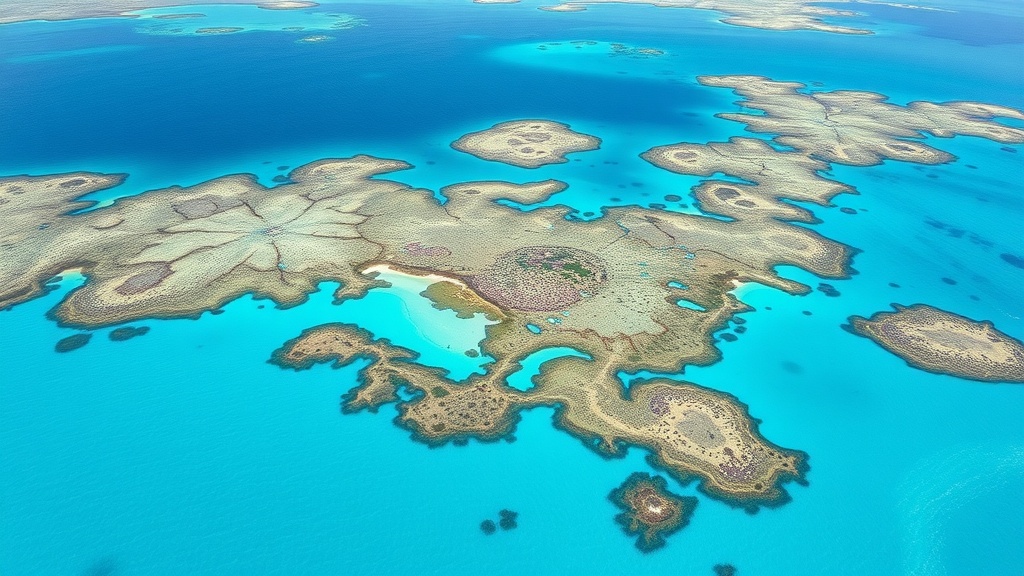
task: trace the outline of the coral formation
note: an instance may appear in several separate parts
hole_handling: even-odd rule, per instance
[[[609,494],[609,499],[623,511],[614,518],[627,534],[637,536],[636,545],[642,552],[650,552],[665,545],[665,537],[685,527],[697,504],[697,498],[689,496],[678,496],[668,491],[665,479],[658,476],[653,477],[648,474],[638,472],[631,475],[624,483]]]
[[[991,322],[980,322],[929,306],[920,304],[907,307],[894,304],[895,312],[879,312],[867,319],[855,316],[850,318],[851,332],[867,337],[913,366],[927,371],[980,381],[1024,383],[1024,343],[997,330]]]

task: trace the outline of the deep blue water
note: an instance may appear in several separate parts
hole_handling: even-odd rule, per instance
[[[459,323],[395,293],[376,291],[361,302],[333,306],[327,285],[305,305],[284,311],[245,297],[198,321],[151,321],[149,335],[115,344],[100,330],[83,350],[55,356],[52,344],[72,332],[45,319],[61,290],[0,315],[0,574],[668,573],[710,574],[712,565],[727,561],[754,575],[883,574],[1019,574],[1023,563],[1024,434],[1019,425],[1024,393],[1018,386],[978,384],[916,371],[869,342],[839,329],[849,314],[871,314],[893,303],[924,302],[994,323],[1004,332],[1024,339],[1023,271],[999,256],[1024,253],[1018,227],[1024,216],[1024,189],[1018,179],[1024,155],[975,138],[931,141],[960,160],[937,168],[891,163],[869,168],[835,167],[830,176],[859,188],[835,204],[860,210],[855,216],[815,206],[820,233],[859,248],[851,280],[830,281],[842,295],[793,297],[768,289],[750,289],[741,297],[754,307],[737,342],[722,342],[723,362],[686,372],[685,378],[734,394],[749,406],[767,439],[810,453],[809,487],[791,487],[792,503],[751,516],[703,496],[691,523],[656,554],[640,555],[615,524],[606,494],[634,470],[649,470],[641,450],[608,462],[550,425],[550,409],[526,412],[513,442],[427,449],[391,423],[395,411],[341,416],[337,405],[359,366],[288,372],[266,363],[271,351],[306,327],[328,321],[353,321],[424,352],[424,360],[464,376],[480,366],[422,329],[422,322]],[[888,94],[894,101],[972,99],[1024,108],[1024,45],[1003,25],[1007,41],[984,42],[933,15],[872,6],[866,19],[879,33],[869,37],[771,32],[721,26],[712,12],[603,5],[578,14],[552,14],[521,6],[476,6],[465,3],[391,5],[349,4],[318,7],[365,18],[368,26],[335,32],[335,41],[308,45],[281,31],[207,37],[140,35],[131,19],[0,25],[0,175],[91,170],[130,173],[127,183],[102,198],[240,172],[255,172],[268,186],[280,165],[293,166],[324,157],[366,153],[408,160],[417,167],[393,178],[435,191],[445,184],[475,179],[564,180],[571,186],[551,200],[598,214],[605,205],[663,203],[667,193],[684,197],[668,209],[693,210],[692,179],[655,169],[636,156],[651,146],[684,140],[702,142],[743,134],[742,126],[712,117],[735,108],[731,93],[696,85],[697,74],[751,74]],[[603,147],[565,164],[530,171],[482,161],[451,150],[447,144],[467,132],[518,117],[551,118],[604,138]],[[593,56],[563,59],[535,50],[538,44],[580,38],[667,50],[658,62]],[[519,529],[485,538],[476,526],[505,506],[520,512]],[[785,267],[780,273],[816,286],[819,278]]]
[[[883,4],[859,4],[853,8],[859,12],[864,13],[864,17],[855,20],[856,24],[870,29],[887,21],[914,27],[915,31],[926,36],[957,41],[970,46],[988,46],[1002,44],[1024,44],[1024,18],[1018,14],[1005,14],[995,17],[990,13],[961,8],[953,10],[940,9],[934,10],[917,10]],[[842,10],[851,8],[849,4],[822,3],[822,5]]]

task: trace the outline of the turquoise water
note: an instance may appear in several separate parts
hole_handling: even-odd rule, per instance
[[[136,11],[131,14],[136,17],[136,30],[140,33],[176,36],[204,35],[211,29],[224,29],[226,33],[253,32],[257,31],[290,33],[301,38],[314,33],[329,38],[336,38],[322,33],[344,30],[363,25],[364,21],[351,15],[309,10],[274,10],[251,6],[214,5],[208,6],[164,7]]]
[[[685,299],[679,299],[676,302],[680,307],[703,312],[707,310],[695,302]]]
[[[522,391],[527,391],[534,387],[533,377],[539,374],[541,366],[547,361],[562,357],[572,356],[590,359],[590,356],[569,347],[552,347],[539,350],[527,356],[520,361],[521,368],[507,378],[506,383],[513,388]]]
[[[396,345],[414,350],[421,355],[416,359],[419,363],[448,370],[448,378],[460,381],[475,373],[485,373],[483,365],[493,361],[492,357],[481,354],[480,343],[485,337],[486,326],[497,322],[487,320],[482,313],[468,319],[460,319],[454,310],[439,310],[433,307],[431,302],[419,295],[433,282],[427,279],[389,271],[378,273],[377,279],[389,282],[390,287],[372,289],[364,298],[342,302],[334,316],[345,322],[357,324],[373,333],[375,337],[387,339]],[[465,355],[469,350],[478,353],[476,357]],[[316,323],[335,321],[326,317]],[[335,284],[327,292],[333,292],[339,286]],[[323,285],[331,287],[330,282]]]
[[[731,562],[744,574],[1012,575],[1023,567],[1024,435],[1019,425],[1024,398],[1021,387],[979,384],[912,370],[899,359],[840,328],[850,314],[866,315],[899,303],[923,302],[994,323],[1002,332],[1024,339],[1023,270],[1007,264],[999,254],[1022,253],[1022,156],[992,142],[960,137],[929,142],[958,156],[953,164],[931,167],[891,163],[869,168],[835,167],[829,176],[856,187],[861,194],[839,196],[835,208],[808,207],[822,221],[814,230],[860,249],[850,280],[830,281],[842,296],[794,296],[749,284],[736,293],[753,307],[736,342],[721,341],[722,362],[685,371],[683,378],[733,394],[749,406],[768,440],[810,453],[809,487],[789,486],[793,502],[752,516],[670,481],[670,488],[702,500],[690,524],[657,553],[642,556],[615,524],[607,494],[635,470],[651,471],[640,449],[608,461],[551,425],[551,409],[528,410],[510,442],[426,448],[393,424],[395,409],[341,416],[338,403],[362,365],[291,372],[266,363],[271,351],[313,324],[346,320],[421,353],[421,361],[462,378],[485,369],[489,359],[464,355],[478,346],[487,320],[435,309],[401,278],[359,300],[335,305],[327,283],[303,306],[282,310],[246,296],[199,320],[145,321],[151,332],[126,342],[112,342],[101,329],[83,349],[55,355],[54,343],[76,331],[59,328],[44,315],[73,284],[0,314],[0,574],[569,574],[710,574],[713,564]],[[310,13],[354,15],[368,24],[336,33],[336,42],[299,46],[293,33],[260,30],[220,37],[142,35],[137,21],[112,19],[0,26],[0,77],[7,79],[0,103],[0,174],[92,170],[130,173],[124,186],[95,196],[104,199],[240,172],[255,173],[268,187],[283,170],[323,157],[368,153],[410,161],[416,168],[387,177],[435,191],[445,184],[476,179],[565,180],[571,186],[551,199],[593,219],[607,206],[664,204],[664,209],[697,212],[688,189],[700,180],[658,170],[637,157],[649,147],[679,141],[705,142],[744,134],[742,126],[712,116],[737,109],[728,91],[698,87],[694,75],[754,73],[834,87],[881,91],[896,101],[970,99],[1023,107],[1020,42],[985,43],[930,20],[916,26],[881,11],[865,17],[880,34],[870,37],[768,32],[718,25],[712,12],[601,5],[579,14],[551,14],[520,6],[326,4]],[[530,171],[476,159],[447,146],[464,133],[522,116],[550,118],[603,138],[602,149]],[[519,529],[484,537],[477,525],[504,507],[519,512]],[[613,42],[665,50],[663,58],[610,57],[604,47]],[[539,44],[576,40],[603,42],[581,54],[535,49]],[[531,358],[509,384],[525,387],[545,358]],[[218,7],[219,20],[246,21],[253,9]],[[779,273],[816,287],[820,278],[785,266]]]

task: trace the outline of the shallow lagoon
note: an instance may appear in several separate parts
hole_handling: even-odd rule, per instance
[[[203,35],[259,31],[304,34],[339,31],[363,25],[364,21],[352,15],[309,10],[284,10],[266,9],[255,6],[214,5],[210,6],[193,6],[154,8],[129,13],[136,18],[136,31],[147,34],[179,36]]]

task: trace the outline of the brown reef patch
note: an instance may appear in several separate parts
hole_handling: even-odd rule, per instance
[[[696,497],[675,495],[667,490],[667,484],[664,478],[638,472],[632,474],[624,483],[609,494],[609,499],[623,511],[614,518],[627,534],[637,536],[636,545],[643,553],[651,552],[665,545],[665,537],[685,527],[698,503]]]

